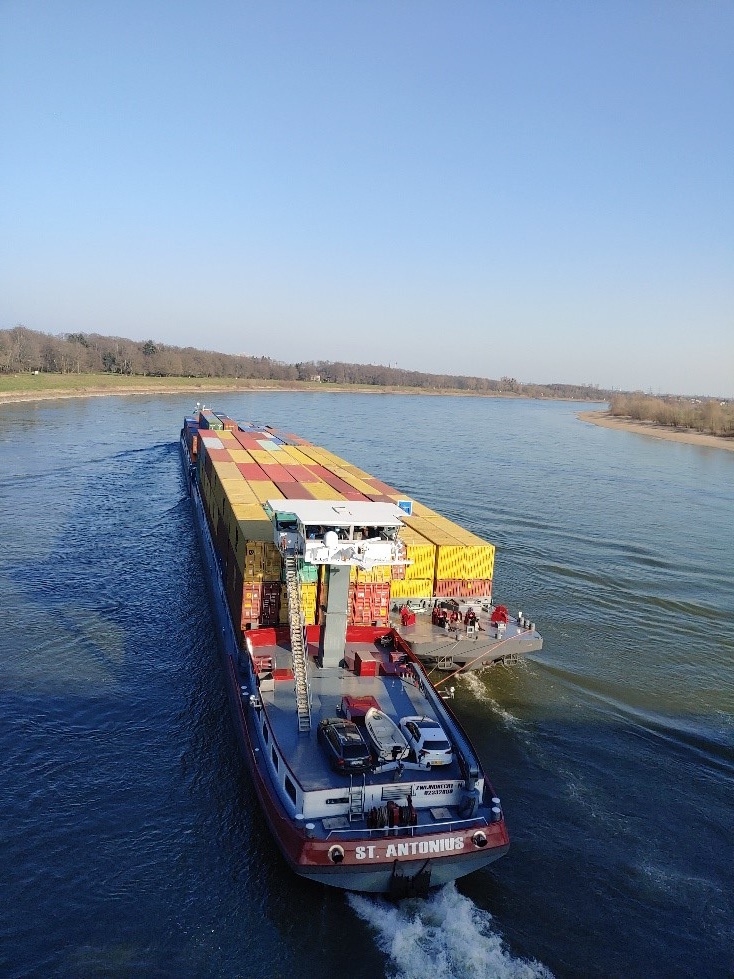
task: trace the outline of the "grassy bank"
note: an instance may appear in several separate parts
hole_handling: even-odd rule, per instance
[[[25,373],[21,374],[0,374],[0,396],[21,396],[25,398],[57,396],[82,396],[90,394],[121,393],[155,393],[197,391],[243,391],[262,388],[276,388],[292,389],[295,384],[226,378],[217,379],[206,378],[134,376],[114,374],[78,374]],[[314,388],[318,385],[300,382],[297,387]]]
[[[491,394],[450,389],[350,384],[346,385],[305,381],[287,381],[233,378],[156,377],[113,374],[88,374],[23,373],[19,374],[0,374],[0,403],[70,397],[98,396],[108,394],[139,394],[268,391],[305,391],[329,393],[338,392],[380,394],[395,394],[490,397],[518,397],[512,393]]]

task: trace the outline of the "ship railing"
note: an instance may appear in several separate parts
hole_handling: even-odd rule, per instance
[[[437,833],[454,832],[487,827],[492,821],[484,817],[474,817],[469,819],[458,819],[436,822],[414,826],[404,826],[384,827],[368,829],[330,829],[323,838],[327,840],[331,838],[358,838],[382,840],[396,838],[415,838],[433,835]]]

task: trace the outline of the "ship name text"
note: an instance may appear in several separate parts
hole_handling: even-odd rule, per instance
[[[355,851],[356,860],[377,860],[448,852],[462,850],[464,846],[464,837],[446,837],[438,839],[424,839],[393,843],[389,843],[386,847],[374,845],[356,846]]]

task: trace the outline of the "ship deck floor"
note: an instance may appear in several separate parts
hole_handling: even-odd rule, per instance
[[[319,668],[315,661],[316,647],[309,647],[309,676],[312,698],[312,721],[310,733],[298,733],[296,698],[293,679],[276,679],[271,689],[260,690],[260,696],[278,746],[291,770],[297,772],[300,784],[305,791],[309,791],[345,785],[348,777],[334,771],[329,763],[327,754],[317,740],[317,725],[322,718],[342,716],[339,709],[343,696],[374,697],[382,711],[396,723],[404,716],[421,715],[439,720],[433,706],[416,685],[398,676],[359,676],[346,667]],[[463,778],[458,764],[454,759],[450,765],[428,768],[407,762],[405,775],[412,781],[432,782]],[[259,655],[273,655],[274,670],[290,667],[290,649],[277,646],[260,646],[257,651]],[[396,775],[394,765],[367,774],[371,784],[394,782]],[[344,659],[349,662],[356,651],[368,649],[374,654],[374,646],[347,642]]]
[[[542,649],[542,639],[537,631],[524,629],[511,619],[503,633],[499,633],[490,625],[488,616],[480,615],[482,630],[469,636],[463,626],[458,629],[445,629],[432,624],[430,613],[417,613],[415,624],[406,626],[401,625],[399,615],[391,617],[392,624],[411,647],[414,653],[421,658],[432,661],[448,658],[457,666],[475,662],[484,665],[513,653],[518,655]]]

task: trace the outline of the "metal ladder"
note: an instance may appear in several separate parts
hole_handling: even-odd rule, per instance
[[[311,728],[311,696],[308,675],[306,655],[306,633],[300,598],[300,586],[298,577],[296,559],[292,553],[285,556],[285,563],[292,659],[292,666],[294,674],[299,733],[309,732]]]
[[[354,786],[354,776],[350,774],[349,799],[349,805],[348,818],[350,822],[357,819],[361,819],[364,814],[364,807],[366,780],[366,776],[362,774],[361,782]]]

